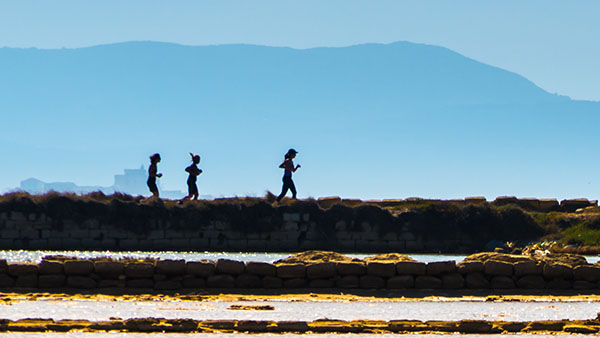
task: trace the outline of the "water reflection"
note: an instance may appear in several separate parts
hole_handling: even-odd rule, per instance
[[[240,261],[273,262],[288,257],[290,253],[243,252],[186,252],[164,251],[159,252],[155,251],[56,251],[34,250],[6,250],[0,252],[0,259],[5,259],[9,262],[40,262],[44,256],[59,255],[74,257],[85,259],[101,257],[110,257],[115,259],[126,258],[182,259],[187,261],[210,260],[216,260],[220,258],[226,258]],[[428,262],[453,260],[458,262],[464,259],[466,255],[419,254],[418,254],[406,254],[417,261],[428,263]],[[359,258],[364,258],[375,254],[346,253],[347,256]],[[595,263],[600,260],[600,256],[585,256],[589,263]]]

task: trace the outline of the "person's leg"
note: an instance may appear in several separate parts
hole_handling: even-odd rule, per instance
[[[289,184],[287,178],[283,178],[283,182],[282,191],[281,193],[277,198],[278,203],[286,194],[289,188]]]
[[[196,184],[194,181],[192,189],[192,200],[197,200],[199,196],[199,192]]]
[[[289,186],[292,193],[292,199],[296,199],[297,192],[296,189],[294,182],[290,179],[290,181]]]

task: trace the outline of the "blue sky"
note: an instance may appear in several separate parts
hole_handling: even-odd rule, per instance
[[[191,45],[214,45],[238,43],[305,48],[320,46],[336,47],[367,43],[386,43],[404,41],[443,46],[476,60],[520,74],[549,92],[569,96],[574,99],[600,101],[600,20],[600,1],[511,1],[426,1],[309,1],[140,1],[134,0],[0,1],[0,47],[73,48],[128,41],[160,41]],[[470,195],[483,195],[489,198],[505,194],[540,197],[599,197],[595,174],[600,168],[600,162],[591,155],[579,153],[572,149],[558,149],[559,153],[543,152],[537,167],[524,163],[507,163],[488,173],[478,170],[479,161],[488,161],[490,169],[494,166],[493,149],[483,158],[450,158],[451,162],[439,162],[447,176],[432,181],[429,177],[439,175],[433,158],[423,158],[431,165],[408,179],[404,192],[392,189],[373,191],[368,187],[382,185],[382,180],[376,174],[362,181],[362,188],[339,191],[324,188],[328,182],[316,182],[324,173],[309,170],[317,165],[315,157],[302,150],[299,158],[308,172],[297,176],[301,197],[341,194],[347,197],[376,198],[425,197],[458,198]],[[90,165],[97,156],[77,147],[66,134],[62,143],[50,145],[27,140],[11,140],[2,146],[16,145],[4,153],[6,163],[27,163],[29,170],[6,168],[0,180],[0,189],[15,187],[22,178],[19,173],[40,171],[44,174],[34,176],[47,181],[71,181],[84,185],[110,185],[114,176],[123,168],[146,164],[147,154],[159,144],[154,141],[129,147],[139,150],[139,158],[105,149],[99,143],[94,151],[121,161],[113,166],[119,170],[96,172]],[[270,186],[256,180],[246,187],[224,187],[206,177],[201,183],[212,195],[261,194],[267,189],[274,191],[279,189],[280,170],[275,168],[267,174],[273,177]],[[55,159],[54,151],[64,157],[80,156],[88,164],[89,172],[79,168],[80,177],[57,168],[43,169]],[[44,157],[36,164],[20,151],[24,146],[39,148]],[[179,173],[175,179],[166,178],[166,188],[185,190],[185,173]],[[263,161],[280,161],[280,149],[288,149],[286,144],[263,157]],[[205,169],[222,160],[216,155],[202,160]],[[186,166],[187,157],[183,156],[174,164],[164,163],[163,168]],[[489,141],[481,143],[506,153],[503,143]],[[552,157],[552,169],[542,173],[544,156]],[[300,139],[294,146],[308,148],[315,141]],[[372,172],[384,172],[385,163],[373,163]],[[574,129],[563,135],[557,135],[557,145],[561,138],[577,136]],[[453,175],[463,175],[464,182],[452,182]],[[339,169],[331,162],[327,176]],[[370,154],[365,158],[375,160],[377,154]],[[440,144],[424,145],[435,150]],[[394,165],[403,166],[402,162],[394,158]],[[578,165],[585,174],[578,175]],[[597,142],[598,138],[581,142]],[[351,161],[363,159],[344,158]]]
[[[324,1],[320,0],[290,1],[283,0],[261,1],[197,1],[108,0],[100,1],[78,0],[39,1],[35,0],[5,1],[0,2],[0,46],[50,48],[69,48],[136,40],[149,40],[194,45],[239,43],[306,48],[317,46],[344,46],[368,42],[387,43],[397,41],[407,41],[444,46],[476,60],[521,74],[549,92],[567,95],[575,99],[600,101],[600,44],[598,40],[600,33],[600,2],[593,0],[564,1],[548,0],[509,0],[495,1],[467,0],[364,1],[350,0]]]

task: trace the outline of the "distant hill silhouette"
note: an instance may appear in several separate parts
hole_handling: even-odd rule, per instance
[[[6,135],[28,139],[33,143],[58,142],[56,147],[70,147],[73,138],[81,149],[104,148],[123,151],[136,144],[154,142],[165,149],[181,149],[182,157],[190,151],[233,153],[236,158],[213,169],[212,174],[237,186],[246,182],[234,167],[239,163],[266,163],[269,159],[256,157],[262,152],[274,153],[292,145],[311,152],[310,159],[314,160],[312,172],[340,174],[331,177],[331,186],[338,190],[359,173],[391,177],[410,159],[427,168],[451,161],[479,161],[485,146],[495,151],[480,170],[489,170],[500,163],[531,161],[542,168],[541,159],[551,158],[552,149],[592,152],[600,119],[600,103],[571,100],[567,97],[548,93],[520,75],[475,61],[445,48],[404,42],[388,44],[367,44],[341,48],[296,49],[247,45],[202,46],[196,47],[154,42],[131,42],[85,48],[51,50],[0,48],[0,108],[4,120],[0,130]],[[340,157],[361,156],[364,163],[353,163],[354,172],[337,173],[335,167],[325,163],[333,153]],[[263,193],[265,166],[246,166],[244,174],[257,184],[247,190]],[[167,171],[171,161],[166,159],[162,165]],[[24,126],[18,134],[13,126]],[[141,150],[132,148],[128,156]],[[389,185],[389,189],[399,190],[399,186]],[[43,132],[56,136],[48,139]],[[111,161],[110,155],[101,161]]]

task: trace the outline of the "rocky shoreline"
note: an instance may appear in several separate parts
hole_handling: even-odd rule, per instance
[[[349,321],[322,319],[309,322],[301,321],[223,320],[205,320],[150,318],[135,318],[126,320],[117,319],[105,321],[34,319],[8,320],[0,318],[0,332],[69,332],[73,331],[94,332],[103,332],[114,331],[119,332],[162,333],[319,333],[397,333],[401,334],[420,333],[498,334],[503,333],[554,333],[597,334],[600,330],[600,322],[599,318],[586,320],[527,321],[521,322],[471,320],[451,321],[432,321],[404,320],[383,321],[379,320],[357,320]]]
[[[600,264],[588,264],[584,257],[568,254],[511,255],[491,252],[471,255],[460,262],[450,261],[424,263],[415,261],[406,255],[391,253],[360,259],[347,257],[334,252],[318,251],[307,251],[273,263],[255,262],[244,262],[226,259],[198,261],[170,260],[112,260],[104,258],[90,260],[65,257],[46,257],[39,263],[10,263],[0,260],[0,289],[46,290],[50,291],[68,288],[92,291],[110,289],[114,292],[188,291],[214,289],[227,290],[276,289],[320,290],[324,289],[405,290],[594,290],[600,289]]]

